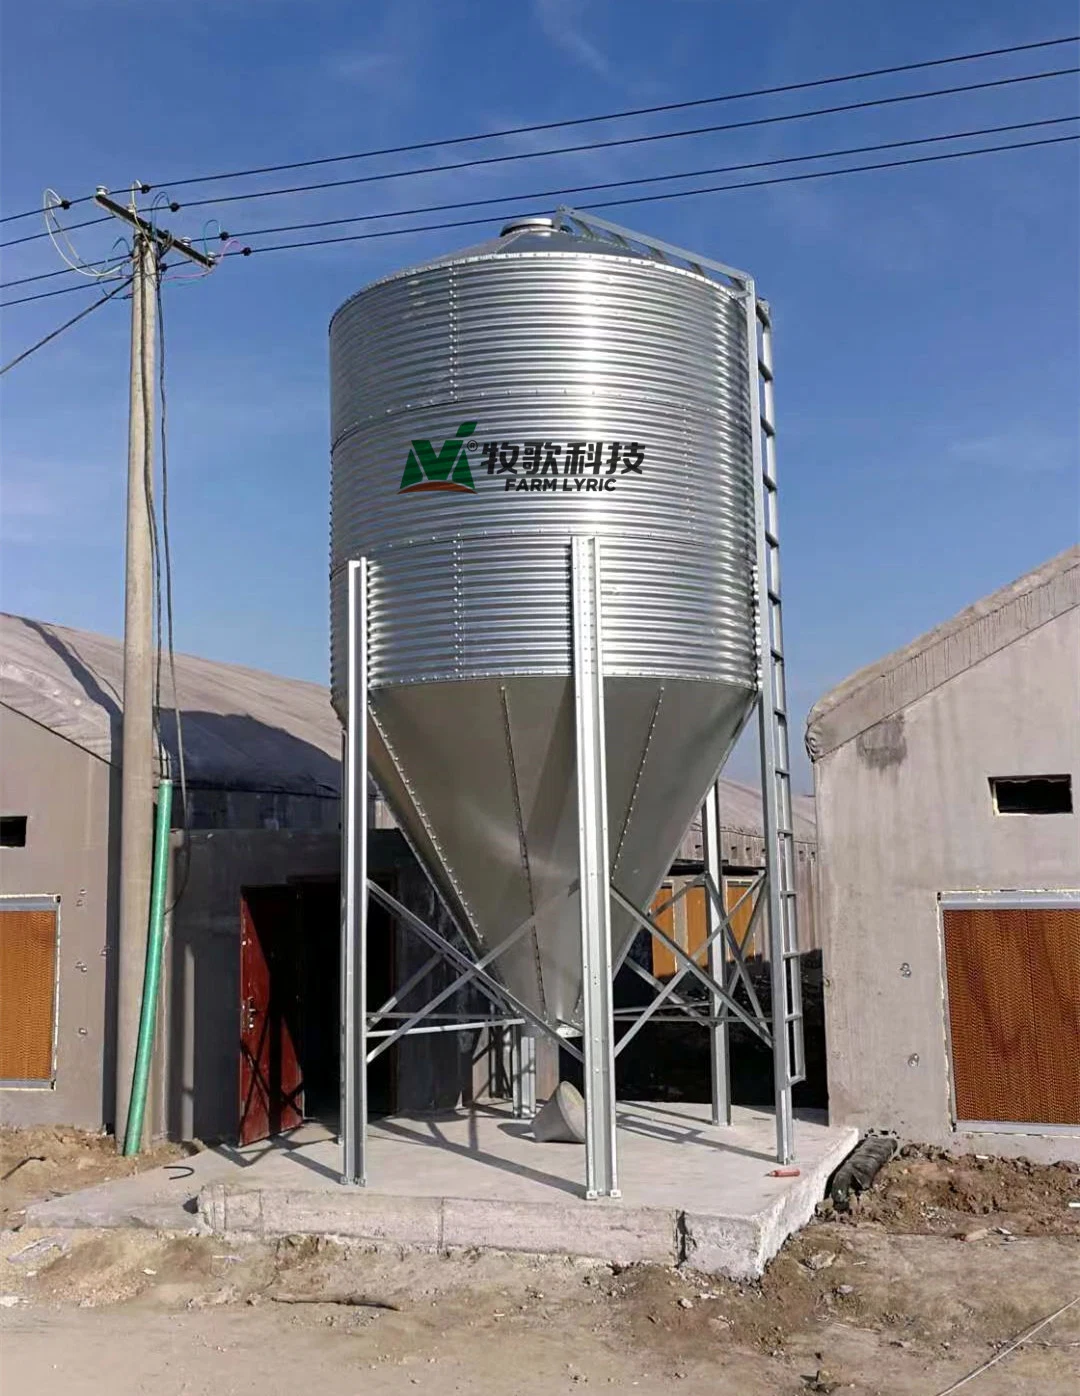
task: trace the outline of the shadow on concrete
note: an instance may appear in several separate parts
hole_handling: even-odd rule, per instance
[[[557,1176],[513,1162],[479,1148],[475,1119],[476,1112],[471,1110],[469,1121],[469,1145],[455,1144],[439,1129],[437,1120],[423,1121],[429,1132],[429,1138],[403,1127],[392,1120],[383,1120],[373,1127],[378,1133],[391,1136],[426,1149],[432,1148],[488,1165],[501,1171],[552,1187],[577,1198],[582,1195],[583,1186]]]
[[[341,1182],[341,1171],[320,1162],[303,1151],[316,1142],[310,1139],[291,1139],[289,1135],[279,1135],[267,1141],[263,1147],[249,1146],[242,1150],[226,1144],[215,1146],[211,1151],[237,1167],[246,1170],[263,1162],[269,1155],[280,1154],[287,1157],[289,1161],[337,1184]]]
[[[773,1153],[743,1148],[726,1140],[709,1138],[703,1133],[704,1125],[699,1128],[685,1125],[681,1129],[620,1109],[617,1113],[617,1129],[674,1144],[704,1147],[722,1155],[735,1155],[771,1163],[775,1161]]]

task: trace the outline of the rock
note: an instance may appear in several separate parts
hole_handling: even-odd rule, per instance
[[[836,1256],[835,1252],[821,1250],[813,1253],[804,1260],[804,1266],[815,1272],[829,1267],[835,1262]]]
[[[692,1309],[693,1307],[693,1301],[687,1297],[681,1297],[678,1301],[679,1307],[685,1310]]]
[[[801,1376],[803,1381],[808,1390],[817,1393],[824,1393],[825,1396],[837,1390],[839,1383],[826,1368],[819,1368],[815,1374]]]
[[[837,1286],[837,1293],[843,1296],[848,1296],[854,1292],[854,1287],[849,1284],[842,1284]]]
[[[965,1232],[957,1233],[956,1239],[967,1242],[975,1241],[987,1237],[990,1233],[989,1227],[977,1227]]]

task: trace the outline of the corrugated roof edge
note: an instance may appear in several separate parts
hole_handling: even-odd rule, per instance
[[[806,748],[812,760],[819,759],[1006,646],[1080,604],[1080,546],[1074,546],[1008,585],[986,597],[904,647],[859,670],[821,698],[809,712],[806,728]]]

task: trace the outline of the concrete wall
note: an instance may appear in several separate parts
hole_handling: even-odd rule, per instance
[[[111,1120],[113,1096],[112,1024],[114,999],[108,971],[109,955],[115,945],[115,897],[109,879],[119,832],[109,826],[110,788],[117,776],[106,763],[12,710],[0,706],[0,803],[4,814],[28,816],[26,847],[0,849],[0,894],[56,894],[60,895],[59,1000],[56,1079],[54,1087],[0,1088],[0,1121],[7,1125],[65,1124],[94,1129]]]
[[[830,1111],[832,1123],[891,1129],[907,1138],[944,1144],[956,1140],[950,1115],[942,949],[937,897],[944,890],[1077,887],[1080,881],[1080,726],[1077,709],[1077,676],[1080,672],[1080,610],[1071,610],[1024,636],[815,762]],[[992,809],[989,776],[1071,773],[1075,813],[1055,816],[997,816]],[[1080,1157],[1080,1128],[1074,1138],[979,1134],[975,1141],[980,1152],[1024,1151],[1042,1156]]]

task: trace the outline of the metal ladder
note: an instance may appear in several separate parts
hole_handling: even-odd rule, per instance
[[[783,640],[774,413],[771,321],[767,305],[754,297],[751,354],[755,358],[758,395],[761,517],[759,521],[759,603],[761,610],[762,684],[760,715],[762,770],[766,807],[765,834],[772,844],[766,864],[775,872],[768,889],[771,929],[773,1034],[783,1034],[783,1042],[774,1046],[778,1135],[788,1134],[777,1149],[788,1160],[794,1150],[790,1130],[781,1130],[781,1115],[790,1123],[792,1087],[805,1079],[805,1061],[800,956],[798,941],[794,836],[790,768],[790,747]]]

